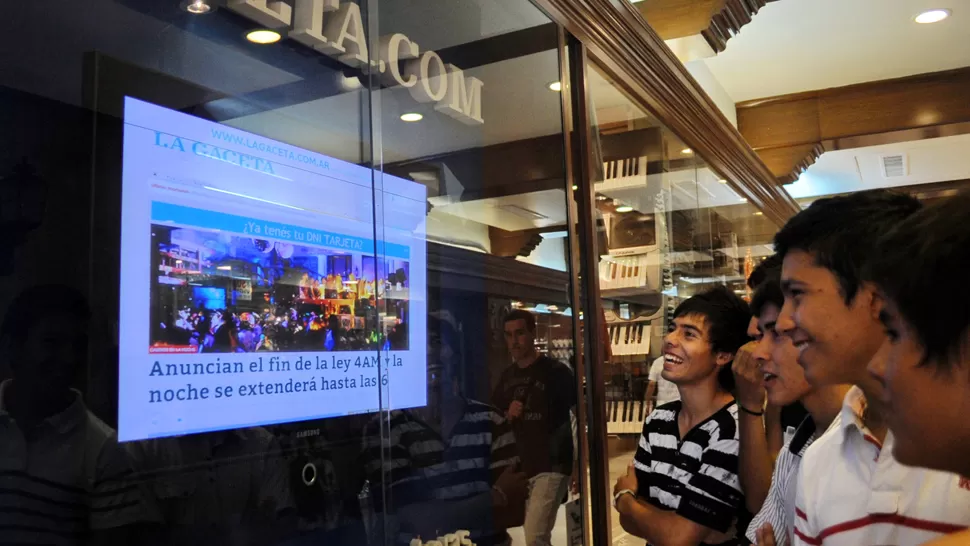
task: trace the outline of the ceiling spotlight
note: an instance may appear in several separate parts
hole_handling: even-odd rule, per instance
[[[621,205],[615,209],[617,213],[626,213],[631,212],[634,210],[632,206],[626,205]]]
[[[596,200],[600,201],[604,201],[608,199],[609,198],[603,195],[597,195],[596,198]]]
[[[748,200],[747,198],[740,198],[740,201],[745,203],[749,201]]]
[[[717,181],[721,184],[726,184],[727,182],[727,180],[725,179],[720,179]]]
[[[277,42],[281,39],[281,35],[277,31],[266,29],[257,29],[249,32],[246,36],[247,40],[254,43],[263,45]]]
[[[205,14],[210,12],[212,8],[206,0],[190,0],[183,4],[183,9],[192,14]]]
[[[555,92],[561,92],[562,90],[562,83],[559,81],[554,81],[556,82],[551,82],[548,86],[549,89]]]
[[[363,84],[358,77],[343,75],[338,75],[338,81],[339,85],[343,90],[348,91],[353,91],[361,88]]]
[[[686,149],[681,150],[681,153],[685,155],[689,155],[693,153],[692,149],[688,148],[684,148]]]
[[[763,212],[759,211],[755,212],[754,211],[754,216],[762,216],[763,214]]]
[[[419,113],[406,113],[401,115],[400,118],[402,121],[409,122],[417,122],[423,120],[423,115]]]
[[[572,185],[572,190],[574,191],[578,190],[578,185]]]
[[[950,16],[951,12],[947,9],[935,9],[931,10],[925,11],[915,17],[915,22],[922,24],[929,24],[942,21]]]

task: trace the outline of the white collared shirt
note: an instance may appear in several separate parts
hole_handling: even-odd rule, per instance
[[[798,481],[793,545],[799,546],[916,545],[965,528],[970,524],[970,487],[958,475],[901,465],[892,456],[893,436],[889,433],[881,446],[862,421],[866,400],[861,390],[854,386],[846,396],[841,413],[831,428],[809,448],[803,459]]]

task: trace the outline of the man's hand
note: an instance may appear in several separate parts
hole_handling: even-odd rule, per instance
[[[759,411],[765,406],[766,392],[764,387],[763,374],[760,368],[760,363],[751,356],[758,342],[753,341],[746,344],[739,349],[732,363],[732,370],[735,376],[738,401],[744,408],[755,411]]]
[[[528,484],[528,480],[525,473],[517,471],[514,466],[510,465],[506,469],[499,477],[496,481],[494,487],[500,490],[507,500],[512,500],[525,497]]]
[[[630,490],[636,492],[638,489],[638,481],[634,465],[630,463],[626,474],[618,479],[615,485],[613,493],[616,494],[623,490]]]
[[[770,523],[766,523],[756,531],[756,542],[757,546],[776,546],[774,531]]]
[[[511,421],[520,418],[522,415],[524,407],[523,403],[520,401],[513,401],[509,406],[507,413],[507,418]]]

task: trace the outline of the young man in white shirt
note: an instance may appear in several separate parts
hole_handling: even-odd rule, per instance
[[[893,456],[901,463],[957,473],[962,476],[960,487],[970,490],[970,388],[970,288],[965,279],[970,260],[970,225],[963,219],[970,207],[970,196],[949,198],[910,217],[881,239],[866,275],[877,285],[883,305],[880,317],[889,338],[888,358],[874,360],[869,367],[870,373],[885,385],[884,400],[887,410],[886,421],[895,438]],[[970,544],[970,530],[933,542],[934,546]],[[943,294],[943,301],[933,296]]]
[[[751,307],[757,321],[757,340],[743,347],[732,364],[735,374],[739,407],[740,445],[739,475],[749,509],[756,514],[747,530],[746,537],[758,546],[765,546],[773,538],[778,545],[789,545],[794,523],[794,505],[797,479],[803,455],[810,445],[827,429],[841,409],[843,399],[850,387],[843,385],[833,385],[815,388],[810,385],[797,361],[797,353],[789,338],[777,335],[775,325],[784,300],[780,284],[780,265],[768,273],[752,298]],[[765,405],[781,407],[801,401],[809,414],[786,441],[779,453],[771,450],[767,444],[763,414]]]
[[[862,281],[862,270],[873,254],[876,240],[921,207],[912,197],[882,191],[872,191],[819,200],[790,220],[775,238],[775,251],[783,255],[782,282],[785,298],[775,329],[790,338],[799,353],[798,358],[811,385],[853,384],[840,414],[829,431],[814,443],[803,458],[798,484],[794,538],[795,545],[919,544],[970,525],[970,491],[960,487],[960,476],[903,466],[892,458],[893,437],[886,428],[886,408],[881,402],[883,385],[865,370],[872,359],[885,357],[886,336],[878,317],[881,307],[874,284]]]

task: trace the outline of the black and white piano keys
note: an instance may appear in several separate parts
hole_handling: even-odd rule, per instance
[[[608,400],[606,410],[607,418],[607,433],[616,435],[619,434],[640,434],[642,431],[643,423],[648,415],[649,406],[649,402],[640,400]]]

